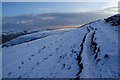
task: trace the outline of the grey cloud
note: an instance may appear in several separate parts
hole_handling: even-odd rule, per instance
[[[105,14],[94,12],[84,12],[80,13],[47,13],[34,15],[30,14],[32,15],[24,15],[12,17],[3,17],[3,24],[2,26],[3,30],[18,30],[33,29],[37,27],[41,28],[45,27],[43,28],[47,27],[48,28],[50,26],[55,26],[70,25],[78,25],[87,23],[98,19],[103,18],[110,16],[110,14]]]

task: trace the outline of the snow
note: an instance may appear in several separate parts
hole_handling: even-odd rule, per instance
[[[110,78],[117,77],[118,75],[118,51],[117,53],[118,49],[118,32],[115,31],[116,27],[112,28],[114,26],[107,26],[106,24],[102,24],[105,22],[104,21],[100,21],[90,24],[90,26],[94,26],[94,28],[98,29],[98,25],[99,27],[100,25],[99,30],[92,30],[87,34],[87,38],[86,38],[84,50],[82,54],[82,59],[83,57],[82,63],[85,63],[83,64],[85,69],[83,69],[83,71],[81,75],[80,76],[84,78],[88,77],[89,78],[95,78],[93,77],[100,78],[98,77],[106,78]],[[93,31],[96,31],[95,38],[96,36],[97,47],[100,47],[101,50],[99,54],[98,59],[102,60],[101,62],[96,64],[95,60],[94,62],[94,57],[91,51],[90,46],[91,36],[93,33]],[[109,55],[109,59],[105,59],[104,57],[106,53],[107,54]]]
[[[2,49],[0,47],[0,80],[2,77]]]
[[[34,33],[26,35],[21,36],[10,41],[3,44],[3,45],[8,46],[16,45],[19,44],[27,42],[38,39],[50,36],[50,35],[54,36],[52,35],[57,35],[62,34],[72,29],[75,29],[73,28],[69,29],[64,29],[54,30],[50,31],[52,30],[47,30]]]
[[[118,27],[120,26],[112,26],[108,24],[103,20],[100,20],[95,22],[82,26],[84,27],[75,28],[61,29],[53,30],[49,30],[30,34],[22,36],[21,36],[6,43],[5,44],[9,45],[14,43],[18,43],[16,45],[2,48],[3,71],[2,76],[4,78],[78,78],[76,77],[84,78],[117,78],[118,76]],[[83,47],[83,50],[80,55],[82,59],[81,60],[77,60],[78,55],[79,55]],[[82,70],[79,64],[83,64],[83,68]],[[79,71],[80,70],[82,71],[76,76],[76,75]],[[27,39],[36,39],[31,41],[30,41]],[[104,57],[107,53],[108,57]],[[95,55],[99,55],[96,57],[95,59]],[[96,43],[97,45],[94,44]]]

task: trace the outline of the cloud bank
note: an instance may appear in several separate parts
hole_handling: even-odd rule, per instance
[[[45,29],[46,27],[46,29],[50,27],[51,29],[53,25],[53,29],[55,25],[57,29],[57,26],[73,25],[78,25],[85,24],[92,21],[102,18],[104,18],[110,16],[110,14],[105,14],[94,12],[81,12],[79,13],[47,13],[34,15],[32,14],[28,15],[24,15],[12,17],[3,17],[3,23],[2,21],[3,25],[2,23],[3,32],[5,30],[13,30],[11,31],[19,30],[32,29],[39,28],[43,29],[43,28]]]

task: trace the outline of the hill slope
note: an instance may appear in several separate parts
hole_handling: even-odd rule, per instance
[[[119,25],[115,26],[111,26],[110,23],[105,23],[105,21],[103,20],[99,20],[85,25],[79,28],[60,29],[56,30],[47,31],[39,32],[22,36],[8,42],[4,44],[9,46],[2,48],[3,54],[3,78],[80,78],[114,78],[118,77],[118,31]],[[14,44],[15,42],[16,44],[11,46],[11,44]]]

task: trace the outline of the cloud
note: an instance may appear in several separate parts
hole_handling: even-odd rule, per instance
[[[110,13],[113,14],[118,14],[118,9],[120,12],[120,1],[119,3],[119,7],[118,5],[118,1],[116,0],[110,0],[110,2],[106,2],[108,3],[104,6],[103,6],[98,10],[92,10],[84,8],[82,10],[82,8],[75,11],[79,13],[80,12],[95,12],[99,13],[110,14]]]
[[[98,10],[96,10],[96,11],[108,14],[109,13],[114,14],[118,14],[118,9],[120,9],[120,6],[118,6],[119,1],[117,0],[109,0],[111,1],[107,2],[107,5],[103,6]]]
[[[105,9],[111,7],[118,7],[118,2],[120,1],[116,0],[109,0],[111,1],[106,3],[108,4],[102,7],[101,8],[101,9]]]
[[[56,18],[57,17],[47,16],[45,17],[41,17],[38,19],[47,20],[51,20]]]
[[[120,9],[120,8],[116,7],[107,7],[107,8],[99,10],[89,11],[87,12],[92,12],[105,14],[110,14],[115,15],[113,14],[118,14],[118,9]]]
[[[50,8],[39,8],[38,10],[40,11],[51,10]]]
[[[109,7],[105,9],[102,11],[109,13],[118,14],[118,9],[120,8],[116,7]]]
[[[21,21],[16,21],[16,24],[29,24],[33,22],[32,20],[19,20]]]
[[[101,7],[100,11],[105,12],[103,13],[107,13],[118,14],[118,12],[120,9],[120,5],[118,0],[109,0],[112,2],[108,2],[106,6]]]
[[[79,13],[82,12],[90,12],[94,11],[86,8],[79,8],[81,9],[77,9],[75,12]]]
[[[88,23],[101,18],[105,18],[106,17],[111,16],[111,14],[104,14],[96,12],[80,12],[78,13],[48,13],[33,15],[26,15],[11,17],[3,17],[3,30],[23,30],[30,29],[41,28],[41,29],[45,28],[49,28],[50,26],[50,29],[53,25],[53,29],[55,26],[55,28],[59,27],[64,28],[60,26],[64,26],[65,27],[67,25],[79,25]]]
[[[38,8],[37,13],[48,13],[55,10],[52,10],[54,9],[49,8]]]

